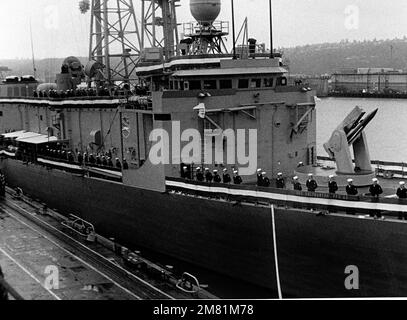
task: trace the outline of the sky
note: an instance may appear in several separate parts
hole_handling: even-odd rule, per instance
[[[407,34],[407,1],[400,0],[272,0],[273,6],[274,28],[274,47],[288,47],[325,42],[335,42],[345,39],[354,40],[400,38]],[[75,56],[88,56],[89,26],[90,17],[89,13],[84,15],[79,12],[78,5],[79,0],[0,0],[0,59],[15,58],[31,58],[30,20],[33,34],[34,52],[36,58]],[[269,0],[234,0],[235,5],[236,29],[239,29],[243,21],[247,16],[250,36],[256,38],[259,43],[263,42],[269,47],[269,24],[268,6]],[[178,10],[178,23],[189,22],[193,20],[189,12],[189,0],[180,0],[181,6]],[[230,0],[222,0],[222,11],[219,20],[231,21]],[[133,0],[136,10],[136,15],[140,16],[138,7],[141,1]]]

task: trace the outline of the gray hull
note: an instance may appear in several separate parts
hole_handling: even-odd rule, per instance
[[[281,284],[283,297],[302,297],[407,296],[407,225],[403,223],[367,220],[350,217],[336,216],[318,217],[310,214],[277,209],[275,218],[277,245],[277,252],[274,252],[271,212],[269,208],[247,205],[236,206],[232,203],[173,194],[165,194],[129,187],[116,183],[78,176],[57,170],[50,170],[38,165],[25,165],[17,160],[3,160],[2,165],[10,185],[20,187],[27,193],[65,214],[76,214],[93,223],[100,234],[111,237],[128,246],[141,246],[220,273],[277,291],[277,281]],[[345,289],[345,268],[351,264],[359,268],[360,290],[350,290]],[[278,257],[279,274],[276,276],[275,256]]]

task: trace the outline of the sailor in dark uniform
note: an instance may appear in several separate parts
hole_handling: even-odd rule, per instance
[[[187,177],[187,168],[188,170],[187,166],[182,166],[181,174],[181,178],[184,179],[188,178]]]
[[[259,187],[263,186],[263,182],[262,169],[259,168],[257,171],[257,186],[259,186]]]
[[[105,156],[102,156],[101,161],[102,159],[102,164],[103,166],[107,166],[108,164],[107,160]]]
[[[384,193],[383,192],[382,187],[381,187],[377,178],[375,178],[371,181],[373,181],[373,184],[370,186],[369,191],[371,195],[375,198],[379,198],[380,195]]]
[[[377,178],[373,178],[375,179],[372,179],[373,184],[371,186],[370,185],[369,192],[373,198],[372,201],[373,202],[378,202],[379,200],[380,195],[384,193],[383,192],[382,187],[381,187]],[[380,218],[382,217],[381,212],[380,210],[372,210],[370,216],[374,217],[375,218]]]
[[[315,192],[317,190],[318,186],[317,182],[316,181],[313,177],[313,174],[309,174],[308,177],[309,177],[306,183],[306,185],[309,193],[310,192]]]
[[[123,159],[123,170],[128,170],[129,168],[129,167],[128,163],[126,159]]]
[[[221,183],[222,181],[220,174],[219,176],[218,170],[214,169],[216,170],[213,170],[213,179],[215,183]]]
[[[185,179],[191,180],[192,177],[191,166],[186,166],[185,168],[184,166]]]
[[[285,189],[286,185],[285,186],[285,181],[283,177],[283,174],[282,173],[278,173],[276,180],[276,187],[279,189]]]
[[[114,167],[114,165],[112,160],[109,156],[107,159],[107,165],[110,167]]]
[[[302,191],[302,186],[300,182],[299,183],[299,179],[298,176],[294,176],[296,177],[293,177],[293,186],[295,191]]]
[[[400,186],[397,191],[397,193],[396,193],[400,203],[405,204],[407,203],[406,198],[407,200],[407,189],[405,186],[405,182],[403,181],[399,182]],[[400,212],[399,215],[399,219],[402,220],[407,220],[407,213],[405,212]]]
[[[230,184],[232,180],[229,174],[227,169],[225,168],[223,171],[223,183],[226,184]]]
[[[271,183],[268,177],[267,178],[267,174],[266,172],[262,172],[262,186],[265,187],[270,187]]]
[[[74,157],[72,153],[73,152],[68,152],[67,155],[67,160],[70,162],[74,162]]]
[[[203,182],[205,179],[204,175],[201,168],[199,167],[195,170],[197,171],[196,174],[196,180],[199,182]]]
[[[356,186],[354,186],[353,181],[353,179],[349,179],[347,180],[348,184],[346,187],[346,192],[348,196],[357,196],[358,194],[358,190]],[[354,215],[356,211],[355,210],[354,208],[348,208],[347,210],[346,208],[346,213],[350,215]]]
[[[89,163],[93,165],[96,164],[96,159],[94,155],[92,154],[90,154],[89,157]]]
[[[328,187],[330,195],[331,194],[336,194],[336,193],[338,190],[339,189],[337,183],[334,179],[334,177],[335,176],[331,175],[329,177]]]
[[[101,164],[102,166],[102,161],[100,156],[99,153],[96,157],[96,164],[100,166]]]
[[[206,167],[205,172],[205,179],[207,183],[212,183],[213,179],[213,176],[208,167],[207,169]]]
[[[397,191],[397,195],[399,199],[407,199],[407,188],[405,186],[405,182],[403,181],[399,183],[400,186]]]
[[[0,301],[3,301],[8,300],[8,294],[6,289],[0,281]],[[0,267],[0,279],[3,280],[4,280],[4,275],[2,271],[1,266]]]
[[[78,162],[81,166],[83,163],[83,159],[84,161],[83,155],[79,152],[78,151],[77,160],[78,158]]]
[[[84,160],[84,164],[90,163],[89,162],[89,155],[85,152],[83,155]]]
[[[356,186],[354,186],[353,181],[353,179],[348,179],[348,184],[346,188],[346,191],[347,195],[354,196],[358,195],[358,190]]]
[[[122,165],[119,158],[116,158],[116,168],[121,169],[122,169]]]
[[[235,185],[240,185],[244,182],[243,181],[237,170],[236,170],[232,173],[234,173],[233,181]]]

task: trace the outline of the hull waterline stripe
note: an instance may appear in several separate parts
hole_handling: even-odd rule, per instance
[[[280,278],[279,271],[278,255],[277,248],[276,226],[275,223],[275,214],[274,205],[271,205],[272,228],[273,236],[274,255],[275,265],[276,279],[278,294],[279,299],[282,300],[283,298],[282,294]]]
[[[361,201],[350,201],[331,199],[316,198],[285,194],[279,194],[277,193],[247,190],[230,189],[223,187],[211,187],[195,185],[192,185],[185,183],[173,181],[166,181],[166,185],[172,187],[176,187],[194,191],[198,191],[216,194],[227,194],[235,196],[248,196],[250,197],[267,199],[277,201],[293,202],[311,204],[326,206],[331,206],[343,208],[349,208],[371,210],[375,210],[397,212],[407,212],[407,205],[382,203],[378,203]]]
[[[61,167],[63,167],[71,169],[75,169],[79,170],[83,168],[77,165],[74,165],[58,162],[48,160],[40,158],[38,158],[37,161],[41,163],[53,165]]]
[[[53,161],[41,158],[36,159],[40,163],[52,165],[57,167],[71,169],[80,170],[84,170],[84,167],[82,167],[78,165],[69,164],[60,162]],[[90,171],[95,173],[104,174],[108,174],[113,175],[118,177],[122,177],[122,173],[120,172],[97,168],[94,167],[90,167]]]

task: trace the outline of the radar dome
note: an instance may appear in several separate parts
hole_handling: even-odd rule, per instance
[[[199,22],[206,24],[212,24],[216,19],[219,15],[221,10],[221,0],[190,0],[190,10],[193,17]]]

